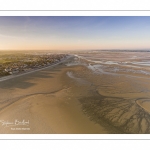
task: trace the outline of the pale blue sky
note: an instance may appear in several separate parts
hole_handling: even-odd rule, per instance
[[[24,16],[18,17],[4,17],[0,16],[0,49],[3,50],[61,50],[98,49],[150,49],[150,17],[114,17],[97,17],[99,16],[93,17],[81,17],[83,16],[75,17],[51,17],[53,16],[47,17],[22,17]]]

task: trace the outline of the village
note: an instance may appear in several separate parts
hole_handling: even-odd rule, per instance
[[[63,59],[68,55],[64,54],[51,54],[47,53],[49,54],[21,54],[17,55],[13,54],[5,55],[0,58],[0,77],[1,77],[14,74],[18,74],[31,71],[32,70],[41,68],[52,65],[53,64],[57,63]]]

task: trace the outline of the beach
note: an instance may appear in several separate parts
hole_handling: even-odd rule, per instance
[[[71,94],[72,82],[66,74],[68,68],[63,63],[57,65],[52,68],[48,68],[35,72],[14,78],[3,81],[0,85],[0,90],[1,94],[0,101],[1,105],[0,116],[1,123],[5,121],[5,124],[0,124],[0,133],[38,133],[40,134],[45,133],[49,134],[60,133],[58,134],[65,133],[109,133],[104,127],[97,124],[92,121],[84,114],[80,103],[75,95]],[[22,122],[29,122],[25,124],[15,124],[15,121]],[[6,124],[11,123],[13,124]]]
[[[123,65],[109,58],[109,62],[102,62],[98,63],[92,62],[86,55],[86,59],[82,58],[77,55],[72,56],[59,64],[13,78],[0,82],[0,89],[0,133],[20,133],[29,134],[27,133],[36,134],[110,134],[133,133],[150,133],[149,125],[150,121],[149,117],[150,107],[149,99],[150,93],[149,75],[147,74],[139,73],[139,69],[135,68],[135,64],[132,68],[132,73],[127,66],[131,65],[129,61],[127,65]],[[104,59],[108,59],[106,53],[102,54]],[[144,68],[145,71],[148,71],[148,68]]]

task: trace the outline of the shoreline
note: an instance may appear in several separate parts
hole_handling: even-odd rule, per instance
[[[0,133],[7,133],[18,134],[22,133],[26,134],[39,134],[43,133],[52,134],[88,134],[109,133],[109,130],[103,126],[92,121],[91,121],[89,117],[83,113],[81,104],[78,99],[78,93],[73,93],[72,88],[79,89],[72,83],[73,81],[66,74],[67,71],[71,69],[76,69],[73,67],[67,67],[64,60],[63,65],[57,65],[53,68],[48,68],[44,70],[43,69],[32,74],[10,80],[5,80],[0,86],[0,91],[2,94],[0,98],[0,103],[4,104],[4,108],[0,112],[0,120],[11,122],[14,122],[15,120],[24,121],[22,120],[29,121],[29,126],[25,127],[26,126],[20,126],[8,127],[2,126],[0,121]],[[19,130],[19,128],[30,128],[30,130],[26,129],[27,130]],[[67,58],[66,62],[70,60]]]
[[[66,58],[65,58],[59,62],[45,67],[36,69],[26,72],[25,72],[18,74],[10,75],[2,77],[0,77],[0,82],[14,78],[28,74],[33,73],[37,71],[43,70],[44,69],[53,67],[60,64],[61,63],[62,63],[68,59],[72,57],[74,57],[72,56],[74,55],[70,56]]]
[[[149,133],[149,128],[148,124],[150,123],[149,114],[146,110],[137,104],[139,102],[143,102],[140,100],[148,100],[150,93],[148,89],[150,88],[149,81],[143,78],[139,79],[135,78],[132,79],[121,75],[118,71],[118,76],[114,76],[111,74],[95,74],[86,66],[76,62],[76,59],[72,58],[63,61],[53,67],[41,68],[43,69],[35,71],[31,74],[27,74],[14,79],[6,80],[0,84],[0,90],[1,94],[0,101],[1,105],[0,120],[10,121],[14,122],[14,119],[30,121],[30,131],[19,131],[11,130],[0,125],[0,133],[43,133],[52,134],[56,133],[63,134],[92,134],[120,134],[129,133],[133,134],[138,133]],[[147,106],[147,101],[143,104]],[[129,72],[127,75],[131,75]]]

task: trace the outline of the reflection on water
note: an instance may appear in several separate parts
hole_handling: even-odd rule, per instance
[[[82,104],[82,106],[86,113],[90,115],[91,119],[99,123],[102,119],[111,125],[124,132],[125,133],[150,133],[150,80],[150,71],[149,67],[150,53],[148,52],[99,52],[95,53],[91,53],[87,54],[81,53],[75,56],[75,58],[68,66],[75,65],[80,65],[87,68],[82,72],[79,71],[77,72],[68,73],[68,76],[74,80],[82,79],[87,81],[92,84],[87,85],[87,89],[94,90],[95,94],[86,98],[80,97],[79,99]],[[89,85],[93,85],[94,89],[88,88]]]

